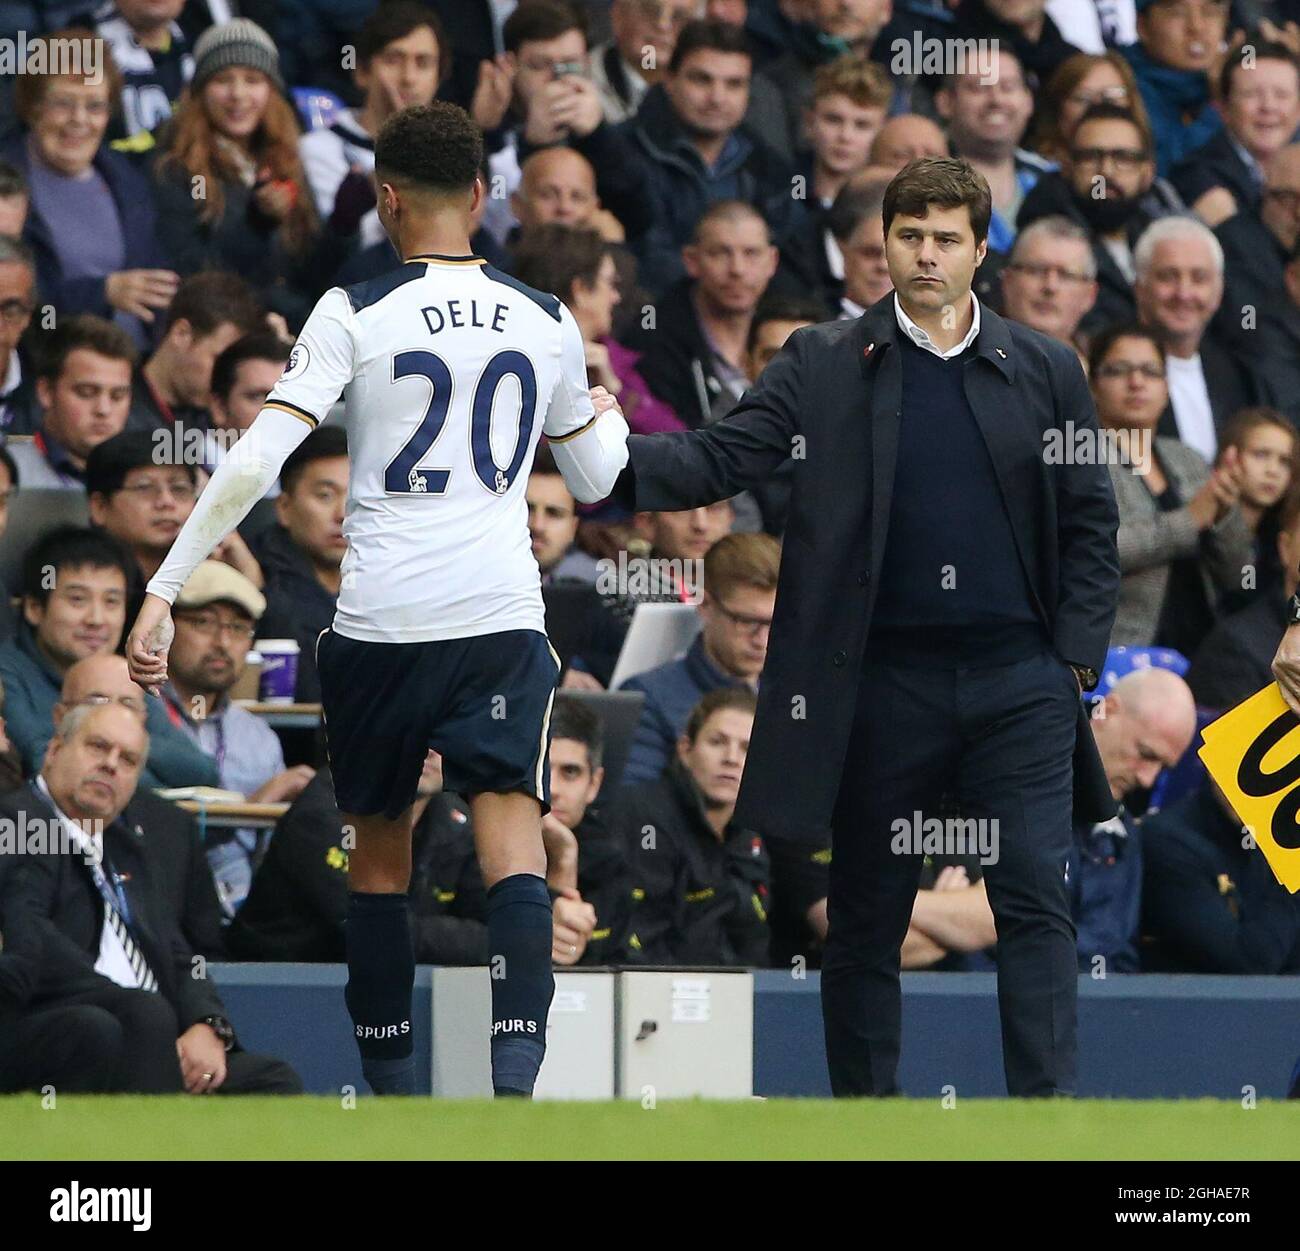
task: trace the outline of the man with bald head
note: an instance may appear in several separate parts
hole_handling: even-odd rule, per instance
[[[1142,888],[1142,844],[1139,826],[1123,807],[1114,819],[1097,825],[1076,824],[1065,874],[1080,971],[1095,974],[1138,972],[1138,927]],[[1197,724],[1192,692],[1178,675],[1160,668],[1131,672],[1094,705],[1091,725],[1111,790],[1116,801],[1153,785],[1161,770],[1176,764],[1190,745]],[[970,884],[964,872],[949,866],[936,881],[934,889],[919,891],[902,954],[904,969],[932,968],[952,953],[975,953],[995,942],[996,934],[983,880]]]
[[[581,153],[566,147],[552,147],[533,152],[523,163],[520,183],[511,200],[511,207],[523,230],[552,223],[578,228],[584,227],[595,229],[609,242],[623,242],[624,230],[616,218],[601,207],[597,191],[595,173],[590,163]]]
[[[912,160],[923,157],[946,157],[948,153],[948,142],[943,132],[935,122],[919,114],[902,114],[887,120],[876,135],[869,154],[869,167],[880,167],[893,176]]]
[[[18,988],[18,1028],[25,1027],[30,1050],[58,1044],[50,1010],[75,1006],[98,1008],[94,1030],[119,1050],[120,1062],[106,1088],[128,1092],[293,1093],[302,1088],[295,1074],[283,1063],[241,1051],[212,979],[194,976],[195,955],[179,930],[151,874],[133,804],[150,741],[138,710],[120,703],[76,706],[62,718],[35,780],[0,801],[0,813],[31,838],[38,820],[48,832],[45,851],[27,846],[7,875],[3,900],[4,944],[31,971]]]
[[[155,796],[146,767],[130,804],[135,834],[141,839],[154,883],[167,904],[167,910],[194,951],[208,958],[221,958],[225,949],[224,915],[194,819],[174,804]],[[65,675],[61,697],[53,712],[55,726],[76,707],[122,706],[140,718],[150,736],[150,758],[157,752],[159,742],[179,735],[186,750],[196,750],[161,712],[161,701],[147,699],[144,691],[130,678],[125,658],[115,654],[97,654],[75,663]],[[156,730],[150,727],[154,714],[159,724]]]

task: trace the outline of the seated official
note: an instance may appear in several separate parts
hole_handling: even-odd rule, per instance
[[[331,774],[324,768],[318,772],[277,825],[244,904],[231,924],[228,941],[232,953],[240,959],[319,962],[344,961],[348,890],[349,837],[334,799]],[[416,962],[452,966],[487,964],[486,894],[478,868],[468,804],[458,796],[442,790],[441,756],[429,751],[412,811],[411,923]]]
[[[1138,929],[1143,876],[1142,827],[1122,807],[1115,818],[1099,824],[1075,824],[1066,876],[1079,970],[1094,974],[1139,972]],[[1195,706],[1186,683],[1171,671],[1153,668],[1126,674],[1095,707],[1090,723],[1113,796],[1118,802],[1139,789],[1150,789],[1163,768],[1172,768],[1185,753],[1196,730]],[[978,858],[928,858],[903,951],[903,968],[962,967],[953,958],[992,948],[997,937],[988,898],[987,869]],[[1011,850],[996,844],[993,849],[999,859]]]
[[[561,695],[556,698],[551,720],[550,768],[551,782],[551,816],[573,832],[577,841],[576,886],[567,889],[566,897],[591,906],[594,924],[589,934],[565,924],[560,912],[556,911],[552,961],[558,965],[599,965],[620,963],[625,959],[632,900],[632,885],[624,843],[613,835],[595,804],[604,779],[603,757],[604,735],[599,716],[583,702]]]
[[[15,1015],[31,1050],[56,1045],[67,1020],[51,1019],[45,1010],[79,1002],[102,1010],[95,1031],[111,1033],[114,1023],[121,1037],[121,1066],[109,1088],[123,1092],[298,1093],[302,1084],[284,1062],[242,1051],[211,977],[195,977],[195,957],[153,881],[149,861],[126,813],[150,745],[138,713],[119,704],[73,708],[60,724],[35,783],[16,801],[29,822],[37,813],[58,832],[58,846],[45,854],[23,854],[5,882],[3,917],[6,950],[18,956],[30,974],[20,982]]]
[[[1283,504],[1276,541],[1277,561],[1283,584],[1270,593],[1257,595],[1248,606],[1220,619],[1195,654],[1186,678],[1200,706],[1225,711],[1273,682],[1272,661],[1286,627],[1287,602],[1300,584],[1300,488],[1292,490]]]
[[[294,695],[299,702],[320,702],[320,685],[315,663],[315,645],[321,632],[332,625],[342,576],[341,566],[348,547],[343,532],[349,473],[346,435],[342,428],[326,425],[312,432],[285,461],[280,474],[280,492],[276,499],[276,525],[256,535],[251,547],[265,578],[266,610],[257,630],[260,638],[291,638],[299,642],[298,671]]]
[[[315,772],[304,765],[286,769],[279,738],[262,719],[231,702],[228,693],[239,680],[266,600],[246,578],[221,562],[207,560],[198,567],[176,597],[173,614],[175,634],[168,656],[168,679],[160,692],[169,721],[217,763],[221,788],[242,793],[250,803],[290,802],[300,794]],[[264,832],[236,828],[219,841],[210,836],[206,853],[227,915],[235,914],[249,891],[254,870],[266,843]]]
[[[96,531],[75,527],[64,527],[47,533],[28,553],[24,562],[22,619],[13,642],[0,644],[0,677],[6,690],[6,715],[10,738],[20,755],[26,776],[37,772],[54,731],[54,708],[63,696],[63,685],[73,664],[89,656],[115,654],[124,629],[130,557],[112,538]],[[170,727],[160,701],[148,700],[146,726],[152,737],[151,758],[143,773],[147,786],[217,785],[216,765]]]
[[[40,409],[39,423],[30,444],[13,445],[12,451],[24,488],[82,489],[88,456],[95,446],[125,428],[131,396],[131,374],[137,354],[128,334],[119,327],[93,316],[62,317],[45,342],[37,368],[36,395]]]
[[[622,791],[610,821],[629,856],[634,890],[629,957],[632,962],[661,965],[764,966],[769,961],[770,939],[767,915],[770,886],[769,860],[761,838],[752,831],[738,828],[732,820],[753,722],[757,697],[747,688],[725,688],[709,692],[696,706],[676,744],[676,758],[659,780]]]
[[[1244,827],[1211,781],[1200,789],[1147,821],[1144,826],[1145,869],[1142,907],[1143,971],[1233,974],[1300,973],[1300,900],[1279,883],[1261,851],[1244,835]]]
[[[127,805],[125,816],[142,842],[152,878],[188,944],[197,954],[218,959],[224,954],[224,916],[194,818],[175,804],[159,798],[143,780]],[[151,755],[160,737],[180,737],[187,750],[195,750],[167,720],[159,700],[148,698],[143,689],[131,680],[125,658],[115,654],[100,653],[76,662],[65,675],[61,698],[52,711],[55,726],[74,708],[116,704],[130,709],[142,718],[151,740]],[[149,723],[157,719],[161,734],[153,733]]]
[[[644,692],[645,699],[622,779],[626,785],[658,778],[668,763],[689,717],[703,695],[719,688],[738,686],[755,688],[764,663],[775,600],[781,546],[767,534],[728,535],[711,548],[703,561],[703,590],[698,609],[701,621],[701,633],[684,656],[629,679],[619,689]]]

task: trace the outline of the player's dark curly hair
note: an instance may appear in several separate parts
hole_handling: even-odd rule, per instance
[[[411,106],[396,113],[381,127],[375,146],[375,163],[378,182],[402,182],[435,192],[446,193],[469,190],[478,174],[483,157],[483,135],[464,109],[451,103],[436,100],[428,105]]]

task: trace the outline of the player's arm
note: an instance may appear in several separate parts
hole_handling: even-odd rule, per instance
[[[159,687],[166,678],[166,658],[172,635],[169,607],[194,570],[238,525],[273,484],[285,460],[298,447],[329,410],[353,375],[354,345],[351,307],[344,292],[336,288],[326,293],[316,305],[294,347],[287,370],[273,388],[257,418],[213,476],[147,588],[147,594],[128,641],[127,657],[133,679],[148,688]]]
[[[778,467],[797,452],[796,437],[800,431],[799,413],[807,403],[805,344],[806,329],[794,331],[783,349],[725,418],[699,430],[632,436],[629,440],[630,465],[618,482],[614,497],[636,511],[680,511],[702,507],[730,498],[767,480]]]
[[[582,336],[568,308],[561,304],[561,348],[560,377],[551,398],[543,428],[555,460],[569,490],[579,502],[593,503],[608,497],[628,459],[628,426],[613,398],[598,392],[596,405],[589,391]]]

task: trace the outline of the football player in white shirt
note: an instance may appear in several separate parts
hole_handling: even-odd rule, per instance
[[[611,395],[588,391],[582,340],[573,317],[557,298],[525,287],[469,252],[470,215],[481,201],[481,134],[461,108],[438,101],[398,112],[382,127],[375,146],[379,214],[404,263],[381,278],[325,293],[312,312],[267,403],[241,441],[248,453],[219,467],[153,580],[127,645],[132,676],[151,689],[163,683],[172,631],[170,605],[192,571],[262,497],[285,459],[343,394],[351,469],[344,533],[349,541],[334,624],[316,643],[335,799],[356,839],[350,854],[347,999],[367,1081],[377,1093],[414,1093],[411,1010],[414,967],[408,915],[412,803],[429,748],[442,752],[446,787],[470,795],[481,868],[488,892],[489,948],[493,958],[491,1046],[494,1088],[500,1094],[530,1095],[542,1057],[550,1001],[552,921],[541,820],[549,802],[548,721],[560,666],[546,636],[539,572],[531,552],[525,489],[538,438],[545,433],[571,493],[586,503],[606,497],[627,462],[627,426]]]

